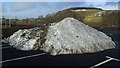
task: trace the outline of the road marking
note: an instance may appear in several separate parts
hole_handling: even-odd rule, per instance
[[[2,61],[0,61],[0,64],[3,63],[12,61],[19,60],[23,59],[28,58],[34,57],[46,54],[48,53],[40,53],[42,54],[38,54],[27,56],[22,57],[18,58],[11,59]]]
[[[4,47],[0,47],[0,49],[4,49],[9,48],[12,46],[8,46]]]
[[[112,60],[120,61],[119,59],[114,58],[107,56],[105,57],[108,58],[108,59],[95,65],[94,65],[89,68],[94,68],[106,63]]]

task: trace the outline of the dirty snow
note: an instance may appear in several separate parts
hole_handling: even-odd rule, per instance
[[[55,24],[50,25],[49,28],[45,28],[45,30],[41,29],[41,27],[36,27],[36,28],[20,30],[16,32],[8,38],[9,44],[14,47],[21,50],[42,50],[46,52],[48,52],[52,55],[67,54],[76,54],[87,53],[91,53],[99,51],[103,51],[103,50],[115,48],[115,44],[110,37],[105,34],[104,33],[97,30],[87,25],[86,25],[79,21],[73,18],[69,17],[68,17],[59,22]]]

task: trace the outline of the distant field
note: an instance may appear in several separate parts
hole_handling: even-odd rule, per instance
[[[99,30],[111,29],[115,29],[120,28],[120,22],[119,24],[120,17],[119,19],[120,15],[120,11],[118,10],[97,10],[91,11],[93,10],[83,11],[76,11],[66,10],[62,10],[64,11],[60,11],[54,14],[50,14],[45,17],[42,17],[42,16],[38,18],[34,19],[28,19],[30,18],[20,20],[18,19],[9,19],[11,20],[3,18],[2,21],[2,25],[7,25],[11,24],[11,27],[1,28],[3,37],[7,37],[14,33],[16,31],[20,29],[25,29],[34,27],[39,26],[43,24],[47,24],[55,22],[58,22],[67,17],[72,17],[78,19],[80,21],[81,21],[86,24]]]
[[[82,21],[87,24],[93,27],[104,28],[120,28],[120,22],[119,24],[120,17],[119,19],[120,13],[120,11],[118,10],[104,10],[100,11],[96,10],[98,11],[90,11],[80,12],[82,11],[76,12],[78,15],[84,14],[82,15],[83,17]]]

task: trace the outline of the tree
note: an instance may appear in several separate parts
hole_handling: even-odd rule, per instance
[[[41,16],[38,16],[38,20],[42,19],[43,17],[43,15],[39,15]]]

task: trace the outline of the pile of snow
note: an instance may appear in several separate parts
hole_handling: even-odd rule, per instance
[[[46,35],[47,30],[46,32],[47,26],[44,25],[44,26],[34,28],[30,29],[19,30],[9,37],[6,39],[9,41],[9,45],[10,45],[20,50],[32,50],[35,49],[33,50],[38,49],[39,46],[41,46],[41,44],[44,40],[44,38]]]
[[[16,32],[11,36],[8,39],[10,45],[18,49],[23,50],[35,50],[37,49],[42,50],[51,54],[51,55],[68,54],[74,54],[89,53],[93,52],[102,51],[106,49],[110,49],[115,48],[115,44],[112,40],[112,39],[102,32],[99,31],[87,25],[86,25],[79,21],[73,18],[69,17],[70,18],[66,18],[59,22],[55,24],[53,24],[49,26],[44,25],[44,29],[40,27],[36,27],[36,28],[20,30]]]

